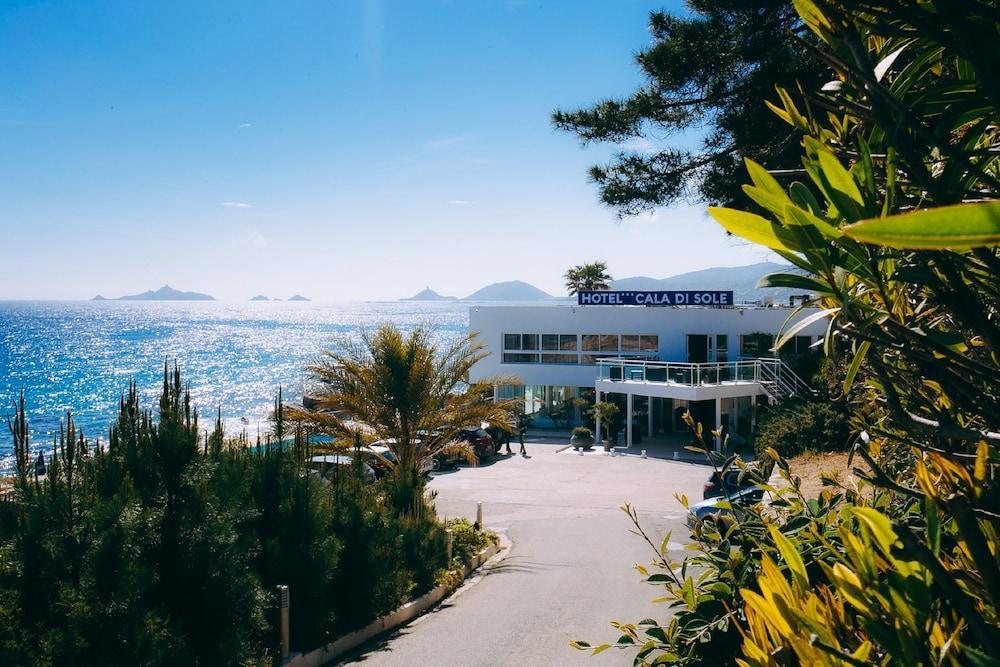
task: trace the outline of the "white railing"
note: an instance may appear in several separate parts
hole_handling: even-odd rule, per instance
[[[677,384],[689,386],[708,386],[739,383],[759,384],[764,392],[771,398],[780,399],[796,395],[804,396],[813,394],[814,390],[800,378],[781,360],[774,358],[752,359],[724,362],[695,363],[652,361],[638,359],[604,358],[597,361],[600,379],[615,382],[641,382],[663,384]]]

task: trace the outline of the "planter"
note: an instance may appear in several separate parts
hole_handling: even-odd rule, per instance
[[[570,440],[570,444],[575,447],[579,447],[584,450],[591,450],[594,441],[592,437],[573,435]]]
[[[610,441],[605,439],[602,443],[604,451],[610,451],[612,447],[612,445]]]

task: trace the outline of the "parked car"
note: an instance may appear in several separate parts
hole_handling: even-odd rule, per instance
[[[687,526],[693,531],[699,522],[709,518],[718,519],[732,514],[733,510],[721,505],[728,499],[715,497],[690,505],[687,520]],[[749,507],[763,501],[764,490],[753,485],[730,493],[728,501],[732,506]]]
[[[750,474],[745,474],[741,482],[740,478],[741,470],[730,470],[725,473],[713,472],[704,485],[703,490],[703,498],[708,499],[722,497],[727,493],[731,494],[749,488],[755,488],[757,483]]]
[[[498,448],[493,439],[484,429],[477,427],[470,427],[461,430],[455,437],[455,441],[468,443],[479,459],[484,460],[488,459],[495,454]]]
[[[307,467],[329,481],[334,479],[338,473],[346,477],[352,473],[355,461],[353,456],[342,454],[337,455],[331,454],[311,456]],[[372,467],[363,461],[360,462],[363,479],[368,483],[375,482],[376,474]]]

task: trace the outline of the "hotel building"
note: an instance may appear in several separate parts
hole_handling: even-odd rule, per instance
[[[789,323],[792,307],[592,305],[482,305],[470,307],[470,330],[478,334],[488,353],[470,372],[473,382],[495,377],[513,378],[519,383],[496,386],[496,397],[522,400],[529,426],[564,430],[582,423],[579,399],[613,401],[622,407],[624,444],[629,446],[644,436],[686,432],[681,416],[686,410],[707,427],[726,426],[729,431],[748,438],[754,425],[757,401],[775,401],[812,391],[789,367],[806,355],[815,353],[810,347],[825,333],[825,318],[804,328],[782,348],[780,357],[770,350],[782,330],[816,310],[801,310]],[[624,299],[608,292],[599,303],[636,303],[633,291]],[[638,303],[653,302],[647,292],[646,297]],[[581,295],[580,302],[595,302]]]

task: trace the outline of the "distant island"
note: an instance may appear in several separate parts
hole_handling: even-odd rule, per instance
[[[310,299],[303,296],[299,294],[295,294],[287,300],[290,301],[295,301],[299,302],[310,301]]]
[[[250,301],[270,301],[272,300],[268,297],[263,295],[258,294],[250,299]]]
[[[176,290],[167,285],[164,286],[156,290],[151,290],[138,294],[122,296],[114,300],[139,301],[215,301],[214,297],[202,293]],[[99,294],[92,299],[96,301],[110,300]]]
[[[457,300],[457,297],[451,296],[444,296],[427,287],[411,297],[399,299],[402,301],[440,301]]]

